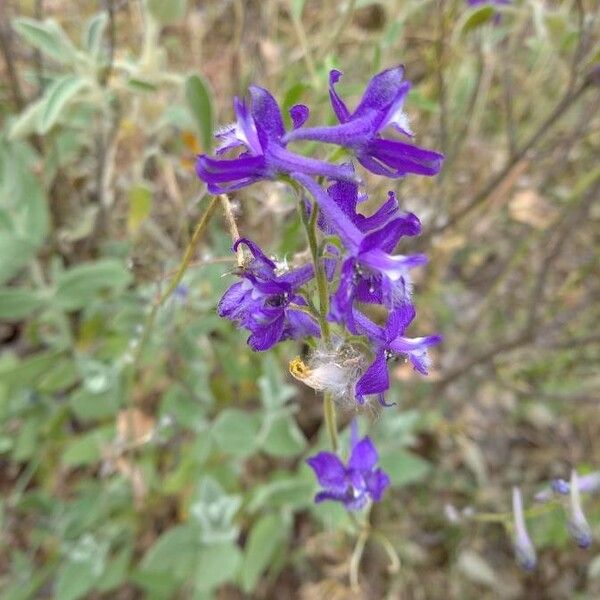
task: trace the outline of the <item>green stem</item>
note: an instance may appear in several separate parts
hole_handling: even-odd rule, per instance
[[[388,556],[390,563],[388,569],[390,573],[397,573],[400,569],[400,561],[396,552],[393,546],[387,537],[383,534],[375,531],[370,535],[379,542],[385,551]]]
[[[318,315],[318,320],[323,341],[326,347],[330,347],[330,327],[327,318],[329,310],[329,296],[327,278],[317,239],[318,206],[315,201],[309,218],[300,193],[296,187],[299,197],[299,209],[302,221],[305,228],[315,272],[319,300]],[[332,449],[337,453],[338,443],[337,422],[335,404],[329,392],[325,392],[323,398],[323,410],[325,423]]]
[[[360,564],[369,533],[366,529],[359,536],[350,561],[350,568],[349,572],[350,584],[353,590],[359,590],[358,581],[358,575]]]
[[[156,319],[159,309],[164,303],[173,293],[181,281],[187,269],[193,258],[199,243],[209,222],[219,203],[219,196],[214,196],[209,205],[197,224],[191,239],[187,247],[181,262],[174,276],[166,289],[153,304],[151,310],[146,319],[141,339],[134,357],[133,366],[134,376],[137,369],[144,349],[150,338]]]
[[[509,523],[512,519],[512,514],[508,513],[476,513],[468,519],[472,521],[483,522]],[[524,511],[525,517],[530,518],[534,518],[555,510],[561,507],[560,501],[550,501],[541,505],[534,506],[528,510]]]
[[[325,345],[329,347],[330,341],[330,328],[327,319],[327,315],[329,311],[329,300],[326,273],[319,252],[317,239],[316,228],[318,213],[318,206],[315,202],[309,219],[302,200],[299,207],[303,224],[305,228],[308,240],[309,247],[315,271],[319,302],[319,324]]]
[[[333,451],[337,454],[338,446],[338,441],[337,422],[335,404],[329,392],[325,392],[323,398],[323,408],[325,423],[328,434]]]

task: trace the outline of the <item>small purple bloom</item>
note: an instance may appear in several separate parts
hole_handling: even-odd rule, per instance
[[[361,440],[357,440],[357,432],[353,424],[353,433],[351,437],[351,451],[347,467],[337,455],[329,452],[321,452],[306,461],[315,472],[318,482],[324,489],[315,496],[316,503],[328,500],[341,502],[349,510],[358,510],[364,507],[370,498],[374,503],[381,500],[386,489],[390,483],[389,476],[382,470],[376,467],[379,458],[377,450],[369,437],[365,437]]]
[[[388,199],[377,210],[373,215],[367,217],[358,212],[358,205],[369,199],[366,194],[359,195],[357,181],[335,181],[327,189],[327,193],[335,202],[350,221],[363,233],[367,233],[381,227],[389,222],[391,218],[399,215],[399,204],[393,191],[388,191]],[[336,234],[335,222],[331,223],[322,212],[319,219],[319,227],[328,234]]]
[[[409,301],[411,289],[409,270],[428,261],[424,254],[406,255],[391,255],[392,251],[403,236],[417,235],[421,228],[419,219],[412,213],[398,213],[393,195],[373,217],[352,214],[353,197],[340,199],[340,188],[335,186],[327,194],[312,178],[299,174],[292,175],[313,195],[326,220],[326,228],[340,236],[346,248],[346,254],[341,270],[340,284],[332,299],[332,319],[352,326],[352,307],[355,299],[367,303],[383,303],[389,310]],[[382,224],[380,228],[370,231],[371,227]]]
[[[404,136],[412,137],[407,117],[403,110],[404,101],[411,86],[410,82],[404,80],[404,66],[398,66],[382,71],[371,79],[356,109],[351,113],[336,91],[335,86],[343,74],[335,69],[330,72],[330,97],[333,109],[340,123],[339,125],[307,128],[301,127],[295,129],[284,136],[284,141],[311,140],[339,145],[350,149],[365,168],[376,174],[396,178],[411,173],[431,176],[438,173],[444,158],[442,154],[395,139],[383,139],[380,134],[387,128],[392,128]]]
[[[311,264],[277,275],[277,265],[266,256],[254,242],[243,238],[236,241],[233,247],[235,252],[241,243],[246,245],[254,256],[249,265],[241,271],[242,281],[233,284],[225,293],[218,305],[218,314],[240,324],[251,332],[248,343],[255,351],[267,350],[280,341],[287,339],[297,339],[310,336],[319,337],[320,333],[317,324],[309,315],[296,308],[305,305],[304,299],[296,293],[298,288],[314,278],[314,270]]]
[[[316,159],[295,154],[286,150],[283,140],[285,130],[279,106],[274,98],[266,89],[256,86],[251,86],[250,93],[252,101],[250,108],[244,99],[234,98],[235,123],[218,131],[215,136],[221,142],[216,152],[219,156],[226,152],[242,148],[243,152],[236,159],[213,158],[206,155],[198,155],[196,163],[196,171],[199,178],[208,184],[209,191],[214,194],[229,192],[246,186],[263,179],[275,179],[281,174],[286,174],[293,171],[313,175],[345,179],[355,177],[349,166],[338,166]],[[292,108],[291,116],[295,126],[299,127],[308,117],[308,108],[302,105],[297,105]]]
[[[587,549],[591,544],[593,539],[591,529],[583,511],[580,494],[580,488],[576,471],[574,469],[571,474],[570,489],[570,497],[568,527],[569,532],[580,548]]]
[[[517,563],[525,570],[530,571],[535,568],[537,560],[535,549],[528,534],[524,516],[523,505],[521,493],[519,487],[513,487],[512,492],[512,498],[514,522],[514,547]]]
[[[387,322],[385,327],[380,327],[358,311],[354,310],[354,323],[356,328],[352,333],[366,335],[374,346],[375,352],[374,360],[356,384],[356,397],[359,404],[364,403],[364,397],[368,395],[377,395],[380,403],[385,406],[384,392],[388,390],[390,385],[387,364],[389,360],[399,355],[406,355],[416,370],[426,376],[429,366],[429,358],[427,354],[427,348],[440,342],[442,337],[437,335],[415,338],[404,337],[404,333],[414,318],[415,314],[414,307],[410,304],[406,303],[389,313]]]
[[[554,495],[563,496],[570,495],[571,484],[565,480],[560,478],[552,480],[550,486],[539,491],[534,497],[537,502],[546,502],[552,499]],[[578,487],[580,492],[585,493],[596,493],[600,491],[600,471],[596,471],[582,476],[577,476]]]

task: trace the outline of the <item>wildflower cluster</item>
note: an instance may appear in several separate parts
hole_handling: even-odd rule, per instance
[[[288,183],[297,191],[299,208],[308,236],[313,262],[293,268],[279,265],[250,240],[243,238],[234,242],[234,252],[244,245],[249,257],[238,272],[240,279],[229,288],[218,305],[219,314],[249,331],[248,344],[256,351],[267,350],[285,339],[316,340],[316,350],[305,362],[299,358],[291,362],[290,371],[295,377],[338,400],[363,404],[371,397],[386,406],[385,393],[390,387],[388,364],[394,357],[405,356],[419,373],[427,374],[429,363],[427,349],[441,340],[440,336],[406,337],[406,331],[415,317],[410,270],[427,262],[423,254],[397,254],[394,250],[403,238],[417,236],[422,229],[417,215],[403,211],[392,190],[372,215],[367,216],[358,209],[368,198],[353,160],[369,172],[394,179],[411,174],[431,176],[440,171],[443,155],[416,145],[403,105],[410,88],[401,65],[381,72],[371,79],[354,111],[350,110],[335,88],[343,73],[334,69],[329,75],[329,97],[338,125],[309,127],[310,109],[299,103],[289,110],[292,127],[287,131],[277,101],[265,88],[251,86],[248,99],[234,99],[235,123],[217,131],[218,148],[215,156],[199,155],[195,171],[213,194],[229,193],[262,180],[278,180]],[[368,498],[378,501],[389,482],[386,474],[376,469],[377,453],[370,439],[353,439],[347,468],[334,453],[322,453],[308,460],[324,490],[315,499],[333,499],[343,502],[349,510],[363,507]],[[337,146],[333,155],[344,158],[339,163],[301,154],[302,142],[310,141],[317,151],[325,145]],[[368,316],[368,305],[380,305],[388,315],[382,325]]]
[[[514,553],[517,564],[528,572],[534,570],[537,564],[537,554],[526,525],[526,515],[533,516],[560,508],[567,515],[566,527],[571,537],[579,548],[586,549],[590,547],[593,541],[593,534],[583,509],[581,494],[596,494],[600,492],[600,472],[597,471],[583,476],[579,476],[573,469],[569,482],[563,479],[555,479],[549,485],[535,494],[534,499],[537,505],[526,511],[524,507],[522,494],[520,488],[512,487],[512,515],[492,515],[488,514],[480,515],[469,506],[460,512],[451,504],[445,505],[445,515],[451,523],[458,525],[465,521],[495,521],[503,523],[512,533]]]
[[[600,473],[596,472],[580,477],[572,470],[570,481],[559,479],[552,481],[550,487],[542,490],[536,494],[534,499],[540,503],[548,503],[550,509],[554,503],[560,505],[567,514],[567,528],[571,537],[580,548],[585,549],[589,548],[593,540],[592,531],[584,513],[581,498],[581,493],[594,493],[600,490]],[[513,488],[514,541],[515,554],[518,564],[527,570],[531,570],[535,567],[537,560],[535,550],[526,529],[521,494],[519,488]]]

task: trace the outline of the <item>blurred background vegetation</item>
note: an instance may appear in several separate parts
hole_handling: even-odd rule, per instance
[[[445,503],[488,513],[510,511],[510,485],[521,485],[527,499],[550,478],[600,467],[599,358],[600,266],[600,96],[598,82],[600,8],[595,0],[515,0],[497,20],[493,6],[468,7],[464,0],[104,0],[100,1],[4,0],[0,5],[1,78],[0,99],[0,594],[4,600],[35,598],[296,598],[307,599],[392,598],[600,598],[599,547],[580,552],[569,539],[560,509],[529,522],[541,561],[534,574],[522,574],[514,562],[509,538],[501,526],[469,521],[458,527],[444,521]],[[195,153],[210,150],[212,127],[232,120],[231,99],[253,82],[271,89],[286,109],[299,100],[333,123],[327,97],[327,71],[334,66],[346,72],[340,86],[347,97],[357,98],[371,74],[401,61],[414,85],[406,106],[421,145],[443,150],[447,157],[441,176],[393,182],[405,208],[421,215],[426,233],[409,247],[428,252],[431,264],[417,276],[418,332],[443,331],[445,342],[434,354],[434,372],[425,380],[401,363],[394,372],[393,407],[361,421],[378,443],[394,487],[372,517],[389,536],[402,561],[400,572],[389,574],[381,547],[367,545],[359,592],[347,588],[348,560],[355,541],[345,512],[335,505],[312,505],[315,483],[303,459],[316,447],[324,447],[319,398],[287,376],[287,362],[302,350],[293,341],[256,355],[245,346],[245,334],[215,315],[215,304],[232,279],[231,239],[222,214],[216,214],[182,283],[159,311],[148,339],[141,340],[145,319],[179,263],[208,196],[192,170]],[[288,189],[270,183],[233,194],[240,231],[282,258],[305,248]],[[600,531],[600,504],[592,499],[585,507],[594,530]],[[374,198],[385,198],[387,183],[373,189]]]

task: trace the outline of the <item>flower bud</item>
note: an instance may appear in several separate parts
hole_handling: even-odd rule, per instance
[[[523,505],[521,493],[519,487],[513,487],[512,494],[512,498],[514,521],[514,530],[515,534],[514,541],[514,550],[517,563],[525,570],[530,571],[535,568],[537,560],[535,549],[527,532],[523,509]]]
[[[592,534],[591,529],[583,512],[580,493],[580,485],[576,471],[574,469],[571,474],[569,513],[568,528],[569,532],[580,548],[586,549],[592,544]]]

